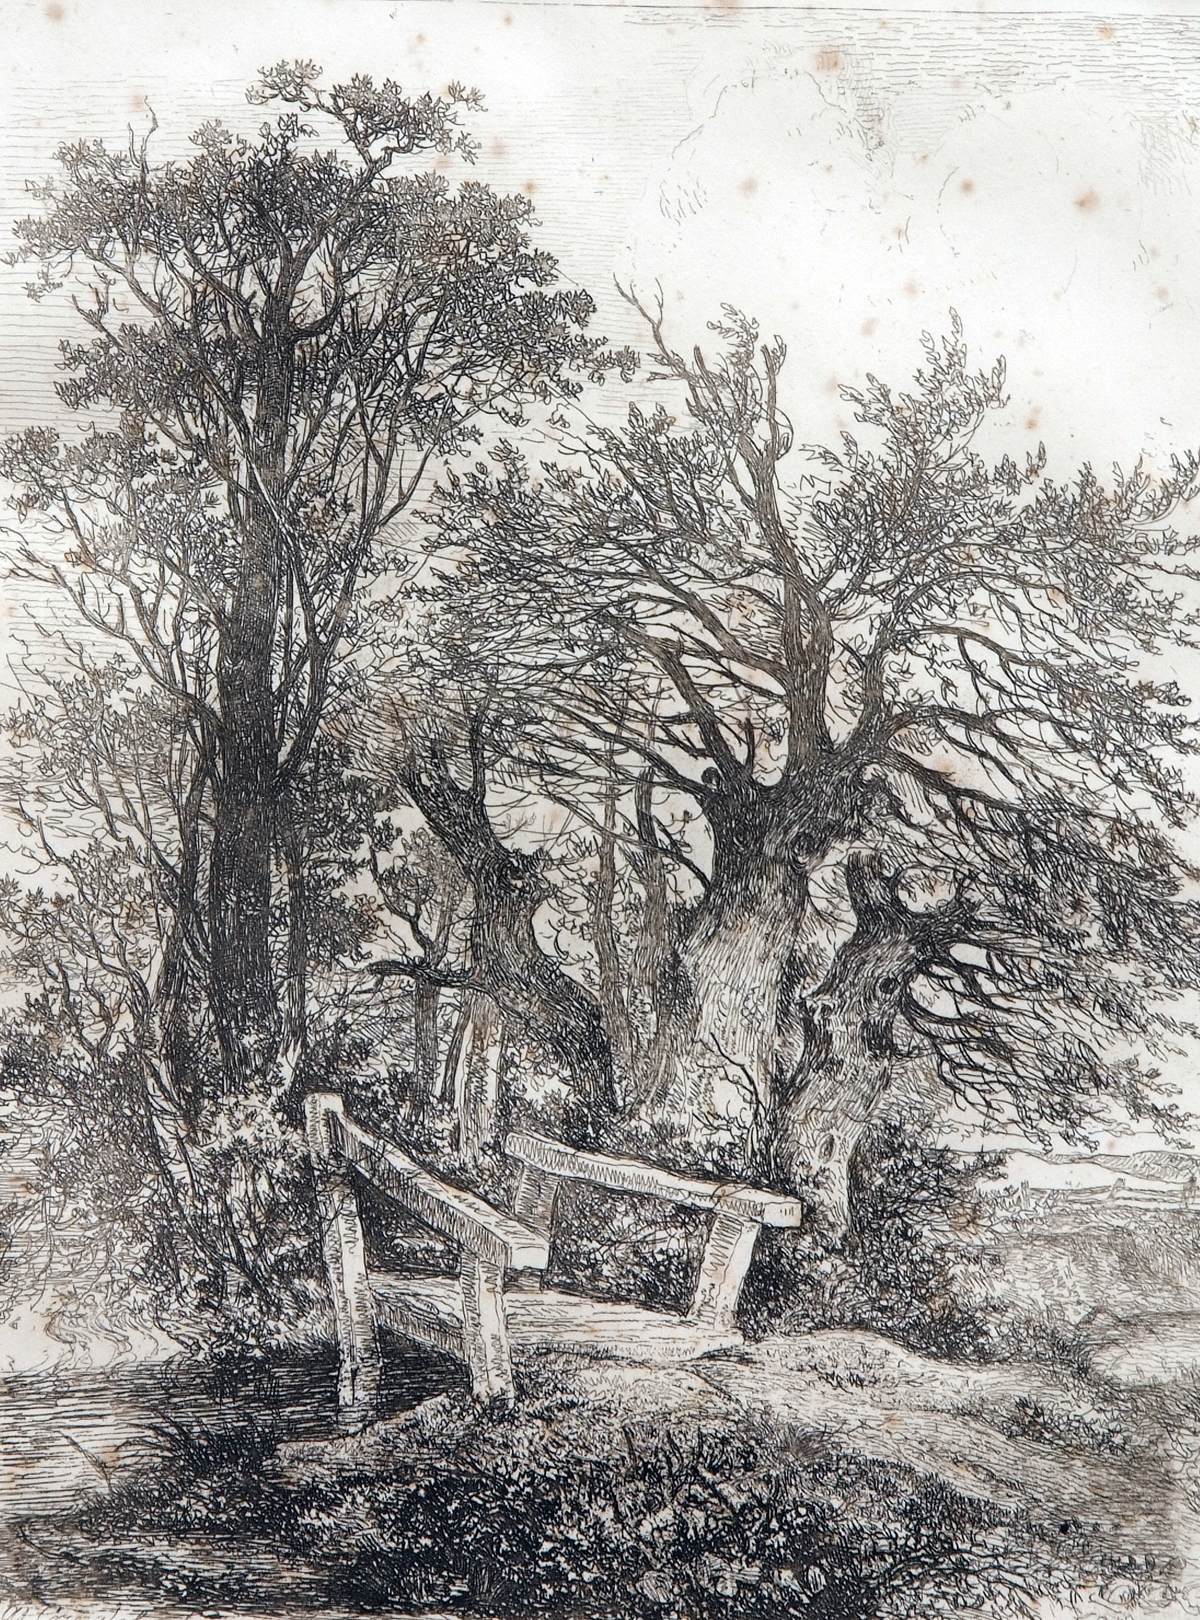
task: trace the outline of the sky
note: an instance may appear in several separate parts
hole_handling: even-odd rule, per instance
[[[749,6],[482,3],[478,0],[260,0],[260,4],[6,0],[0,83],[0,226],[30,209],[24,182],[49,172],[58,142],[83,137],[122,142],[157,118],[159,152],[185,156],[187,132],[209,117],[252,131],[263,114],[246,106],[243,91],[260,67],[286,57],[314,58],[332,79],[363,71],[419,91],[459,79],[482,90],[480,178],[532,196],[541,222],[537,241],[561,260],[564,277],[593,291],[599,330],[637,345],[643,336],[616,283],[664,304],[668,336],[681,350],[708,344],[724,303],[744,309],[790,346],[783,399],[802,442],[822,441],[853,424],[842,390],[874,374],[901,387],[920,361],[922,333],[945,333],[955,310],[980,365],[1006,357],[1011,400],[995,442],[1019,458],[1045,440],[1052,472],[1067,476],[1082,460],[1104,469],[1200,446],[1200,124],[1200,8],[1081,9]],[[0,268],[0,432],[54,417],[54,346],[73,321],[64,299],[31,304],[21,292],[27,272]],[[1180,683],[1200,690],[1200,671],[1179,670]]]
[[[8,1],[0,207],[5,221],[28,209],[23,183],[48,172],[59,141],[82,136],[122,141],[157,117],[159,151],[185,153],[187,132],[213,113],[252,129],[261,115],[242,96],[258,67],[289,55],[316,59],[332,78],[363,70],[419,89],[460,79],[483,90],[481,177],[532,196],[542,221],[539,239],[598,300],[602,329],[625,339],[639,336],[613,279],[652,299],[661,285],[670,335],[682,346],[712,341],[706,327],[729,302],[789,341],[788,399],[815,439],[849,423],[840,389],[872,372],[901,385],[919,362],[922,332],[943,333],[956,309],[981,364],[1005,355],[1012,389],[1008,444],[1046,440],[1054,463],[1131,461],[1143,450],[1156,457],[1200,440],[1193,381],[1200,358],[1200,318],[1188,268],[1198,260],[1200,137],[1200,10],[1195,16],[832,8],[482,4],[471,0],[301,0],[245,6]],[[19,270],[0,278],[0,424],[19,425],[51,412],[51,353],[70,311],[25,300]]]

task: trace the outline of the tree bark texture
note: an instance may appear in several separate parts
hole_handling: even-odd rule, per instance
[[[422,1096],[431,1099],[438,1095],[441,1085],[438,1020],[440,1000],[439,986],[416,980],[413,985],[413,1041],[414,1075]]]
[[[414,803],[470,881],[474,902],[468,951],[474,985],[521,1025],[528,1037],[568,1071],[577,1085],[579,1105],[571,1128],[578,1146],[595,1137],[616,1110],[613,1057],[600,1006],[585,986],[565,973],[540,947],[533,919],[550,892],[537,855],[501,845],[489,821],[483,799],[482,764],[476,760],[472,787],[461,787],[435,751],[427,766],[408,770],[404,784]]]
[[[489,996],[471,992],[463,1008],[464,1027],[454,1075],[454,1097],[460,1152],[467,1164],[477,1164],[483,1153],[493,1142],[495,1136],[501,1064],[503,1059],[504,1027],[500,1009]]]
[[[822,984],[803,1001],[803,1050],[794,1071],[779,1078],[774,1091],[768,1149],[770,1170],[778,1181],[790,1187],[814,1191],[830,1228],[843,1231],[849,1219],[848,1196],[850,1163],[857,1146],[876,1115],[900,1054],[895,1043],[895,1023],[903,994],[932,949],[944,947],[943,924],[949,909],[911,913],[896,899],[895,886],[884,881],[879,857],[852,856],[847,867],[848,888],[857,919],[854,933],[840,948]]]
[[[753,1131],[760,1126],[769,1099],[777,1042],[781,991],[805,921],[811,860],[808,851],[796,852],[787,820],[763,793],[747,783],[710,806],[709,815],[715,838],[712,881],[676,948],[670,973],[662,973],[666,1026],[660,1039],[654,1090],[669,1116],[682,1120],[711,1105],[708,1095],[714,1083],[732,1087],[741,1097]]]
[[[279,758],[274,695],[274,655],[279,620],[285,450],[291,410],[294,338],[288,334],[287,309],[270,296],[264,318],[253,439],[247,458],[251,492],[245,501],[230,604],[218,651],[217,683],[221,715],[221,766],[215,799],[215,821],[210,873],[209,916],[214,1013],[227,1091],[250,1090],[275,1060],[281,1030],[269,946]]]
[[[598,851],[597,875],[591,896],[592,932],[597,964],[600,1007],[612,1055],[615,1087],[621,1100],[629,1095],[633,1081],[633,1034],[623,985],[614,913],[617,885],[615,834],[616,792],[614,785],[606,795],[603,826]]]

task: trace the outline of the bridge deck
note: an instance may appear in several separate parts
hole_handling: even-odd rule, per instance
[[[504,1314],[509,1345],[517,1349],[551,1348],[658,1363],[686,1360],[707,1351],[734,1347],[744,1342],[737,1330],[715,1328],[629,1304],[604,1301],[547,1289],[509,1289],[504,1293]],[[399,1277],[371,1272],[371,1286],[379,1321],[404,1335],[461,1358],[464,1353],[462,1289],[458,1277]]]

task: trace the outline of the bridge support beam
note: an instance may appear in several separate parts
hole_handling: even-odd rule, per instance
[[[333,1138],[333,1118],[342,1114],[341,1099],[333,1094],[311,1094],[306,1100],[306,1128],[315,1181],[321,1243],[332,1298],[339,1349],[338,1405],[341,1425],[352,1433],[371,1421],[377,1412],[381,1377],[381,1359],[374,1302],[367,1271],[365,1247],[357,1196],[344,1160],[336,1153]]]

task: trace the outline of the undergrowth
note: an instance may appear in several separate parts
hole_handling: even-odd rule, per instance
[[[948,1360],[985,1360],[993,1354],[997,1314],[985,1286],[993,1259],[976,1238],[981,1222],[981,1182],[994,1172],[996,1160],[984,1156],[968,1161],[891,1123],[871,1131],[851,1164],[851,1222],[846,1234],[831,1240],[805,1227],[796,1232],[763,1229],[743,1296],[741,1313],[750,1332],[808,1332],[831,1327],[878,1332],[912,1350]]]
[[[163,1431],[164,1468],[95,1505],[74,1527],[75,1543],[125,1585],[170,1586],[174,1598],[201,1607],[244,1595],[243,1571],[218,1572],[209,1557],[184,1578],[177,1551],[164,1561],[163,1544],[271,1544],[285,1560],[313,1572],[312,1606],[579,1620],[777,1620],[800,1614],[818,1620],[915,1620],[972,1610],[1025,1614],[1034,1596],[1084,1581],[1141,1578],[1126,1560],[1103,1560],[1079,1525],[1038,1525],[1025,1514],[960,1495],[941,1480],[842,1451],[829,1437],[742,1418],[635,1412],[555,1394],[502,1415],[444,1396],[355,1440],[288,1446],[276,1431],[245,1424],[210,1432]]]

